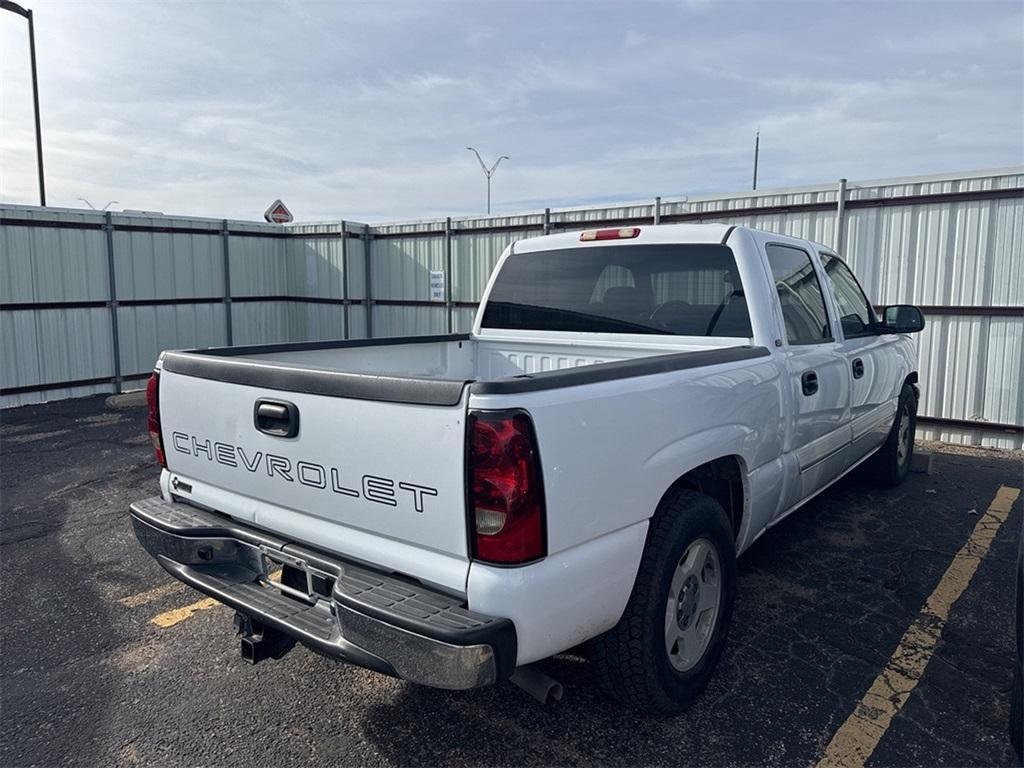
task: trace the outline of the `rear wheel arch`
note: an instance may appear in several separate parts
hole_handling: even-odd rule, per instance
[[[662,495],[658,505],[660,507],[669,496],[681,489],[691,490],[707,495],[719,503],[726,512],[733,530],[734,538],[738,539],[747,516],[748,490],[746,464],[740,455],[731,454],[711,460],[691,469],[676,479]]]

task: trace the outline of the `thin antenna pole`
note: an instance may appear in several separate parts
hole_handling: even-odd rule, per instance
[[[752,189],[756,191],[757,187],[758,162],[759,156],[759,129],[758,127],[755,137],[755,146],[753,172],[753,182]]]

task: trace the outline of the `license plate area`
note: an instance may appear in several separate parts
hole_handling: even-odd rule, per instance
[[[260,546],[263,571],[257,579],[265,587],[275,589],[288,596],[312,605],[321,599],[330,598],[335,582],[334,576],[310,565],[302,558],[263,546]]]

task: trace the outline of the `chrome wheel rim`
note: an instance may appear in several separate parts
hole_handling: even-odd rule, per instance
[[[710,644],[718,618],[722,592],[722,576],[719,556],[715,547],[708,539],[700,538],[690,544],[677,565],[672,578],[665,613],[665,647],[672,667],[679,672],[686,672],[697,664]]]
[[[897,456],[898,463],[902,466],[906,461],[909,455],[910,449],[910,425],[911,421],[909,408],[905,406],[901,412],[898,433]]]

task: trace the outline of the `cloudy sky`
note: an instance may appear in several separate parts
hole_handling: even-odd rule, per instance
[[[761,188],[999,167],[1024,164],[1024,2],[1006,2],[557,2],[366,3],[21,1],[35,9],[48,203],[79,208],[83,196],[96,205],[232,218],[258,218],[273,199],[281,196],[300,220],[345,218],[370,222],[482,212],[485,178],[466,145],[476,145],[487,160],[510,155],[494,175],[494,210],[514,210],[749,189],[754,131],[761,129]],[[0,13],[0,201],[34,204],[36,191],[27,37],[23,19]]]

